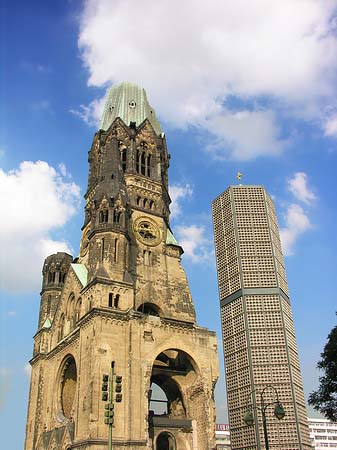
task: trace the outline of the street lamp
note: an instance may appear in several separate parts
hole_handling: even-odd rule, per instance
[[[265,445],[265,449],[269,450],[269,446],[267,428],[266,411],[269,406],[274,405],[274,414],[278,420],[284,419],[285,413],[284,409],[278,398],[278,392],[276,388],[271,385],[267,385],[260,393],[260,406],[256,406],[254,407],[251,403],[249,406],[249,400],[253,392],[257,391],[255,390],[251,391],[247,398],[247,405],[246,412],[243,419],[248,426],[252,426],[254,423],[253,408],[260,410],[262,414],[263,426]],[[276,401],[266,403],[264,399],[264,394],[267,388],[271,388],[276,394]]]

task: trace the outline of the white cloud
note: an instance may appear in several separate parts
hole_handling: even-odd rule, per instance
[[[337,114],[333,114],[327,119],[326,120],[324,126],[324,131],[326,136],[335,137],[337,137]]]
[[[262,155],[280,153],[285,144],[276,122],[285,114],[295,113],[301,117],[319,119],[323,124],[322,112],[327,110],[336,93],[337,48],[335,11],[337,0],[284,0],[280,2],[265,0],[236,0],[209,0],[206,8],[203,0],[163,0],[159,2],[148,0],[137,2],[133,0],[86,0],[80,19],[79,46],[83,62],[89,73],[88,85],[103,87],[123,81],[135,82],[146,88],[152,103],[162,119],[176,127],[195,125],[205,128],[217,137],[216,144],[225,146],[229,155],[237,159],[247,159]],[[102,109],[96,101],[77,112],[86,122],[97,121],[97,108]],[[240,107],[231,102],[233,98],[251,106]],[[135,39],[135,24],[141,24],[141,34]],[[253,131],[256,124],[261,134]],[[249,150],[249,140],[253,148]]]
[[[99,125],[102,116],[105,100],[105,96],[101,97],[103,98],[93,100],[88,106],[81,104],[79,109],[70,109],[70,112],[76,116],[80,117],[84,122],[91,126],[96,127]]]
[[[205,262],[205,260],[209,260],[210,256],[212,253],[212,242],[205,237],[205,228],[202,226],[193,225],[187,226],[181,225],[176,227],[175,228],[179,244],[181,245],[184,250],[185,256],[195,263],[201,262]]]
[[[285,218],[286,227],[280,229],[280,234],[282,245],[283,253],[285,256],[289,256],[293,254],[295,242],[299,237],[302,234],[313,227],[308,216],[300,205],[293,203],[288,206],[286,213]]]
[[[294,174],[292,179],[288,180],[288,187],[289,189],[295,197],[297,199],[307,204],[311,204],[312,202],[316,200],[316,197],[312,190],[308,187],[307,180],[307,174],[303,172],[298,172]]]
[[[26,365],[23,370],[25,374],[29,379],[31,375],[31,369],[32,369],[30,364],[29,363],[27,364]]]
[[[171,219],[174,218],[178,217],[181,213],[181,207],[180,202],[185,199],[191,197],[193,193],[193,191],[189,184],[184,185],[176,184],[177,185],[173,185],[169,186],[169,192],[172,202],[170,206],[171,215]]]
[[[277,123],[275,114],[271,111],[266,110],[254,111],[243,110],[238,112],[224,111],[205,121],[205,128],[215,136],[216,140],[209,145],[208,149],[216,157],[222,159],[229,156],[233,159],[238,160],[249,160],[262,155],[276,155],[281,153],[287,142],[280,137],[280,131]]]
[[[0,169],[0,196],[5,220],[0,221],[0,243],[1,247],[0,270],[0,285],[2,289],[15,292],[34,290],[40,287],[41,279],[40,275],[43,259],[50,254],[60,251],[70,252],[69,246],[66,242],[52,240],[50,233],[64,225],[77,211],[80,200],[80,189],[74,182],[66,182],[60,173],[43,161],[33,162],[25,161],[20,164],[18,169],[7,172]]]

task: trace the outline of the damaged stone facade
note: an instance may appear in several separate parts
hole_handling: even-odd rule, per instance
[[[168,166],[169,158],[164,133],[158,134],[158,122],[154,122],[154,113],[147,101],[145,92],[136,86],[124,83],[115,89],[113,100],[123,98],[130,109],[149,112],[141,120],[125,123],[122,110],[109,103],[105,110],[105,127],[95,134],[89,156],[89,172],[84,221],[78,259],[64,253],[48,256],[44,265],[38,330],[35,336],[26,435],[25,450],[63,450],[76,449],[101,450],[107,447],[108,427],[104,422],[104,403],[101,398],[102,374],[108,374],[113,361],[115,373],[122,376],[122,401],[114,405],[113,449],[208,450],[215,448],[215,418],[214,389],[218,376],[217,340],[215,333],[197,325],[193,302],[181,260],[183,250],[173,237],[169,222]]]

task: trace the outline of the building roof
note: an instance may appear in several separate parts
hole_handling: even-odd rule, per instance
[[[49,318],[50,317],[47,317],[41,328],[43,329],[47,329],[51,328],[51,322]]]
[[[85,287],[87,283],[88,273],[88,271],[84,264],[72,263],[71,266],[80,282],[81,282],[82,286]]]
[[[166,245],[171,245],[180,246],[172,233],[168,227],[167,232],[166,241]]]
[[[136,85],[125,82],[111,88],[108,94],[105,105],[101,121],[100,128],[105,131],[110,127],[112,123],[117,117],[121,118],[126,125],[129,126],[131,122],[135,122],[138,127],[145,119],[149,120],[156,133],[159,135],[162,131],[154,110],[149,103],[144,89]]]

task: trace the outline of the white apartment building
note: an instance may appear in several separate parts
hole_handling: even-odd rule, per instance
[[[230,442],[230,433],[229,424],[216,424],[216,429],[215,433],[216,437],[216,450],[229,450],[231,449]]]
[[[310,437],[312,445],[315,450],[327,450],[325,449],[333,450],[337,450],[337,422],[332,422],[326,419],[308,418],[308,421],[310,433]]]

